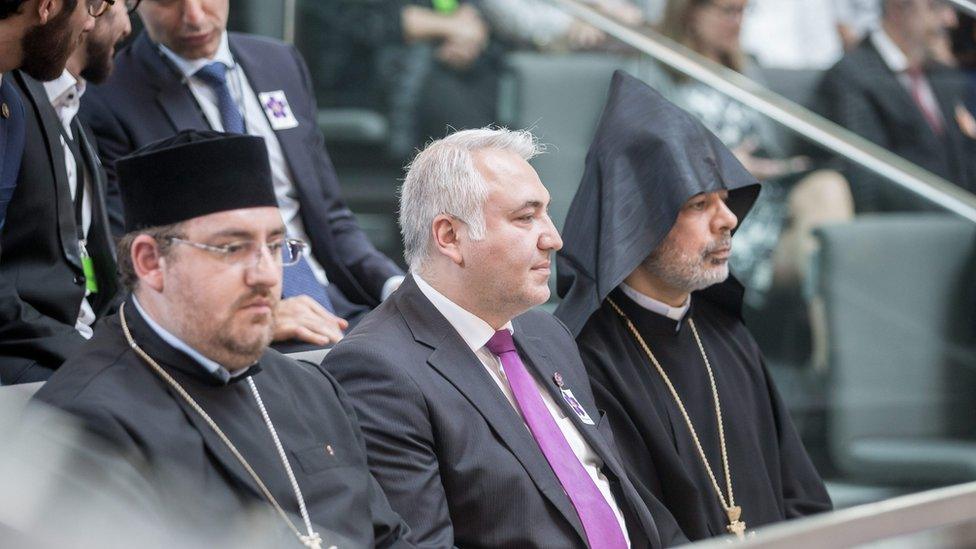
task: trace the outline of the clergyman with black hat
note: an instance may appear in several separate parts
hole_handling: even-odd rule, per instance
[[[282,266],[300,257],[302,242],[287,240],[275,197],[267,154],[261,137],[189,131],[148,146],[118,162],[127,233],[118,248],[123,282],[131,292],[115,316],[103,321],[82,351],[63,365],[35,397],[79,416],[86,427],[128,454],[148,463],[150,479],[163,491],[172,475],[198,488],[193,519],[218,523],[251,506],[270,508],[291,546],[399,547],[408,529],[391,507],[367,468],[364,443],[350,405],[333,379],[311,364],[297,362],[269,349],[281,287]]]
[[[557,255],[558,290],[563,300],[555,313],[576,336],[600,408],[606,410],[630,474],[668,507],[690,540],[726,534],[742,535],[749,528],[831,509],[830,499],[798,436],[765,367],[760,350],[740,318],[742,287],[729,275],[728,259],[732,250],[732,233],[759,194],[759,183],[700,122],[633,77],[618,71],[613,78],[609,99],[587,157],[583,178],[564,225],[564,248]]]

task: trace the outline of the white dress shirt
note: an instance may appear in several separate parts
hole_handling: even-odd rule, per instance
[[[673,307],[665,303],[650,297],[629,286],[625,283],[621,283],[620,286],[621,291],[637,304],[643,308],[655,313],[666,317],[672,320],[679,321],[684,317],[690,307],[690,295],[681,307]]]
[[[432,287],[414,272],[413,276],[420,290],[431,302],[438,311],[444,316],[482,363],[498,387],[518,414],[522,415],[511,389],[500,361],[485,345],[496,332],[488,323],[458,305]],[[543,385],[533,378],[547,408],[575,454],[608,503],[619,523],[629,547],[630,542],[624,518],[611,492],[609,482],[601,470],[603,461],[586,442],[578,431],[570,418],[566,416]],[[513,323],[509,322],[502,327],[514,333]]]
[[[43,84],[49,101],[56,112],[63,128],[68,136],[76,141],[80,138],[73,134],[71,124],[80,107],[80,100],[86,86],[84,79],[76,79],[66,68],[58,78]],[[78,165],[63,135],[59,137],[63,150],[63,158],[68,180],[72,204],[77,194],[78,171],[87,169]],[[87,297],[90,293],[86,290],[85,296],[82,300],[75,328],[86,339],[91,338],[93,331],[91,327],[97,318]],[[91,225],[92,205],[91,174],[87,174],[82,202],[82,224],[83,234],[87,235]],[[74,215],[73,208],[70,215]]]
[[[903,52],[892,40],[883,29],[879,28],[871,33],[870,40],[888,67],[896,76],[898,80],[910,95],[912,95],[912,80],[908,73],[909,68],[909,61]],[[942,112],[928,79],[923,73],[920,78],[920,99],[928,111],[938,117],[944,126],[945,122]]]

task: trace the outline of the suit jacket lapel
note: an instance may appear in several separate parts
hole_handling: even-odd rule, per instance
[[[281,130],[274,130],[287,164],[292,173],[293,182],[303,195],[308,195],[304,186],[320,180],[312,171],[314,164],[307,156],[307,146],[304,142],[306,131],[300,131],[300,127]],[[229,38],[230,48],[235,60],[241,67],[259,104],[258,94],[267,92],[280,90],[285,92],[285,98],[290,102],[299,95],[297,90],[284,89],[281,77],[273,71],[261,70],[262,60],[251,51],[242,47],[232,34]],[[292,108],[293,113],[297,117],[296,109]]]
[[[80,273],[82,268],[78,244],[75,218],[69,183],[64,160],[64,148],[61,142],[61,122],[53,108],[42,83],[20,72],[24,86],[29,96],[29,101],[33,103],[39,115],[41,132],[44,136],[54,176],[58,230],[63,253],[68,262]]]
[[[91,181],[91,224],[86,238],[89,251],[95,266],[99,292],[94,295],[93,306],[97,315],[101,316],[113,301],[118,289],[116,274],[116,251],[111,242],[105,200],[105,176],[95,149],[87,132],[76,117],[73,124],[73,131],[78,141]]]
[[[898,79],[898,75],[892,72],[873,44],[869,44],[871,54],[875,57],[874,61],[875,75],[873,79],[877,99],[886,106],[887,114],[896,119],[903,119],[908,118],[913,119],[911,125],[916,128],[925,128],[931,135],[933,139],[937,138],[935,134],[922,112],[919,106],[912,97],[910,93]]]
[[[147,34],[143,31],[133,45],[134,55],[145,64],[147,72],[152,78],[151,84],[157,88],[156,100],[166,115],[175,131],[187,129],[206,130],[212,129],[188,87],[182,74],[165,58],[156,45],[149,39]]]
[[[428,363],[450,382],[484,418],[502,441],[520,462],[536,486],[570,523],[584,541],[586,536],[575,509],[521,417],[498,388],[479,359],[475,356],[450,324],[420,291],[412,277],[408,277],[403,284],[399,309],[417,341],[432,348]]]

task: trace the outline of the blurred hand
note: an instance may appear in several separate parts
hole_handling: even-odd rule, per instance
[[[326,345],[336,343],[342,339],[344,330],[349,327],[347,321],[332,314],[309,296],[303,295],[280,300],[276,309],[276,323],[273,337],[274,341],[300,340],[309,343],[319,345]]]
[[[598,9],[611,18],[625,25],[632,26],[640,25],[644,23],[644,18],[642,10],[636,5],[631,3],[626,0],[605,0],[597,4]]]
[[[601,31],[580,20],[574,20],[569,28],[567,32],[567,40],[570,48],[576,50],[583,50],[595,48],[605,41],[606,35]]]
[[[455,69],[464,69],[470,66],[480,55],[488,43],[489,30],[476,8],[467,3],[460,7],[450,16],[451,22],[449,29],[436,53],[437,58],[442,62]]]
[[[772,179],[810,169],[810,158],[798,156],[785,159],[774,159],[759,157],[754,155],[758,147],[755,140],[747,140],[731,151],[735,156],[752,175],[761,181]]]

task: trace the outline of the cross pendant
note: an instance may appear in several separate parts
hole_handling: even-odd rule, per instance
[[[740,520],[741,514],[741,507],[737,506],[731,506],[726,510],[729,520],[729,525],[727,526],[727,530],[739,539],[744,539],[744,536],[746,528],[746,524]]]
[[[300,536],[301,543],[310,549],[321,549],[321,545],[322,541],[318,533],[313,532],[311,535],[304,536]]]
[[[735,535],[739,539],[745,539],[745,534],[746,526],[743,521],[733,521],[727,526],[727,530],[731,533]]]

